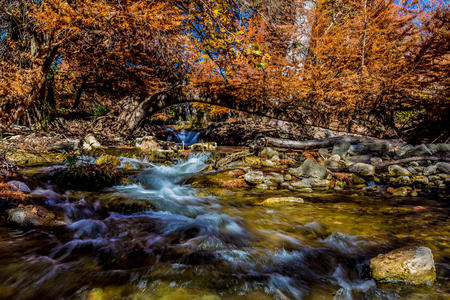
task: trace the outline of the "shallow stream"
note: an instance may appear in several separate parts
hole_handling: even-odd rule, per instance
[[[134,182],[94,192],[74,191],[60,192],[49,183],[34,187],[34,191],[47,198],[47,204],[60,211],[69,225],[57,227],[26,230],[0,224],[0,298],[9,299],[290,299],[450,299],[450,252],[449,235],[450,231],[448,199],[442,199],[438,196],[390,198],[333,192],[293,195],[305,198],[305,203],[297,206],[264,207],[256,204],[271,196],[293,196],[291,192],[276,191],[262,192],[244,188],[226,189],[209,186],[207,178],[216,174],[200,172],[206,167],[204,154],[171,166],[158,166],[127,160],[139,169]],[[380,284],[370,279],[368,264],[370,258],[398,247],[422,245],[432,248],[439,280],[432,286],[413,287],[399,284]],[[28,170],[29,174],[45,170]]]

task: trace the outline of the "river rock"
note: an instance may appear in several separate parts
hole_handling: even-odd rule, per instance
[[[205,142],[203,143],[196,143],[190,146],[190,149],[196,151],[215,151],[217,148],[217,143],[215,142]]]
[[[157,150],[161,150],[162,148],[157,141],[155,137],[151,136],[144,136],[144,137],[136,139],[136,144],[135,142],[136,147],[145,152],[151,152]]]
[[[31,189],[23,182],[14,180],[15,181],[11,181],[7,182],[12,188],[12,189],[16,191],[20,191],[24,193],[31,193]]]
[[[408,157],[419,156],[423,156],[432,155],[433,154],[431,150],[424,144],[420,144],[422,145],[415,146],[408,149],[402,156],[407,158]]]
[[[438,170],[444,173],[449,174],[450,174],[450,163],[443,162],[439,162],[435,165],[437,169]]]
[[[262,163],[263,166],[266,167],[272,167],[276,166],[276,162],[275,164],[272,160],[268,159],[266,161],[265,159]]]
[[[424,176],[417,176],[413,177],[413,183],[418,183],[423,185],[427,185],[429,182],[429,181],[428,177]]]
[[[264,182],[265,178],[263,172],[259,171],[250,171],[244,175],[244,180],[248,183],[254,185],[260,184]]]
[[[446,155],[450,153],[450,143],[439,143],[437,144],[429,144],[428,147],[430,149],[433,154],[437,154]]]
[[[270,147],[265,147],[261,153],[262,156],[266,157],[271,160],[274,156],[278,156],[279,158],[279,152]]]
[[[344,158],[349,150],[351,146],[351,144],[347,142],[339,142],[341,143],[336,143],[333,147],[332,154],[337,154],[342,158]]]
[[[375,175],[375,167],[369,164],[361,163],[355,163],[350,166],[349,169],[350,172],[355,173],[361,176],[371,176]]]
[[[397,177],[392,177],[390,178],[390,182],[398,186],[403,186],[410,185],[411,183],[411,178],[408,176],[401,176]]]
[[[390,175],[395,176],[410,176],[411,174],[411,172],[404,168],[398,165],[392,165],[388,167],[388,171]]]
[[[437,173],[437,167],[436,165],[432,165],[427,167],[423,170],[423,175],[428,176],[433,175]]]
[[[249,156],[245,157],[244,161],[248,164],[254,166],[260,166],[261,164],[261,159],[259,157],[253,156]]]
[[[292,181],[291,186],[295,189],[300,190],[298,189],[313,188],[326,188],[330,186],[330,181],[326,179],[310,178],[306,178],[299,181],[293,182]]]
[[[24,151],[17,150],[15,151],[9,151],[5,154],[5,158],[10,161],[17,165],[22,167],[33,166],[37,166],[51,163],[62,162],[64,159],[64,155],[60,153],[35,153]]]
[[[340,167],[339,163],[337,161],[329,159],[326,159],[324,163],[327,168],[336,169]]]
[[[55,214],[49,211],[43,207],[35,205],[29,205],[24,207],[20,207],[8,210],[8,222],[18,225],[22,227],[45,226],[65,225],[65,223],[56,220]]]
[[[325,178],[327,171],[326,167],[315,162],[309,159],[306,159],[301,166],[297,168],[293,168],[289,169],[289,173],[294,176],[299,178],[302,177],[310,177],[322,179]]]
[[[96,148],[100,148],[101,146],[101,145],[97,140],[94,135],[90,134],[89,134],[84,138],[84,142],[82,148],[84,150],[89,151]]]
[[[332,154],[334,155],[331,155],[328,159],[332,161],[339,162],[341,159],[340,155],[336,154]]]
[[[370,268],[374,279],[378,281],[394,282],[398,282],[398,281],[416,285],[433,283],[436,279],[436,272],[432,253],[430,249],[426,247],[413,247],[415,248],[402,249],[398,249],[385,254],[381,254],[370,260]]]
[[[110,165],[114,167],[119,165],[121,164],[118,158],[114,156],[110,155],[103,155],[95,161],[95,164],[100,165]]]
[[[408,196],[408,195],[412,189],[411,187],[400,187],[392,190],[392,195],[394,196],[398,196],[402,197],[404,196]]]
[[[304,201],[302,198],[298,197],[272,197],[274,198],[269,198],[258,204],[264,206],[269,206],[290,205],[295,205],[304,203]]]

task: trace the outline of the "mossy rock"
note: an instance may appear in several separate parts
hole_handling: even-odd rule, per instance
[[[114,167],[119,165],[121,164],[119,159],[115,156],[110,155],[106,154],[108,155],[104,155],[97,159],[95,162],[96,165],[110,165]]]
[[[413,247],[415,248],[398,249],[385,254],[381,254],[370,260],[370,268],[374,279],[378,281],[393,282],[402,282],[417,285],[433,283],[436,279],[436,271],[432,253],[430,249],[426,247]]]
[[[5,158],[19,166],[24,167],[36,166],[49,164],[61,162],[65,159],[64,155],[60,153],[34,153],[25,151],[17,150],[18,151],[13,151],[5,153]]]

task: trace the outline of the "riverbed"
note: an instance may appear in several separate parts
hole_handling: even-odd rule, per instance
[[[10,299],[239,299],[448,299],[450,295],[449,202],[438,194],[431,194],[426,197],[386,197],[348,191],[327,191],[305,194],[284,190],[262,191],[246,188],[219,188],[208,185],[208,176],[215,176],[215,171],[205,171],[207,154],[198,154],[173,165],[156,165],[130,159],[121,159],[136,169],[129,183],[91,192],[76,190],[61,191],[50,182],[33,185],[33,192],[46,198],[46,204],[60,213],[66,225],[26,229],[4,224],[0,226],[0,298]],[[432,249],[437,271],[437,282],[430,286],[415,287],[398,283],[377,283],[370,277],[369,258],[396,248],[423,245]],[[269,197],[295,196],[304,198],[304,203],[297,205],[268,207],[257,204]],[[28,176],[45,171],[45,167],[23,171]]]

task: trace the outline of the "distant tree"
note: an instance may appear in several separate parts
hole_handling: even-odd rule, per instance
[[[170,105],[185,102],[199,102],[330,129],[381,136],[395,136],[399,129],[396,121],[399,113],[409,112],[418,119],[429,121],[432,116],[443,124],[448,116],[448,26],[449,10],[445,3],[437,2],[430,6],[385,0],[295,1],[288,0],[272,1],[221,0],[211,1],[151,0],[123,1],[65,0],[23,1],[0,0],[1,41],[0,118],[3,128],[50,100],[52,95],[69,106],[78,106],[84,93],[87,99],[95,95],[107,98],[115,104],[109,116],[115,119],[117,128],[131,133],[146,116]]]

